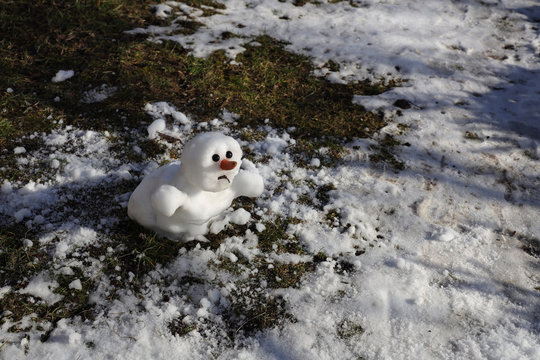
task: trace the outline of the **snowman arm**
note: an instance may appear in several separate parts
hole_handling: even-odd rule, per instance
[[[172,216],[178,208],[182,206],[185,202],[187,198],[187,195],[175,187],[170,185],[161,185],[151,196],[151,204],[155,211],[159,213],[168,217]]]
[[[238,174],[233,180],[232,189],[235,193],[235,197],[241,196],[256,197],[260,196],[264,192],[264,187],[263,178],[258,173],[250,171],[245,171],[241,170]]]

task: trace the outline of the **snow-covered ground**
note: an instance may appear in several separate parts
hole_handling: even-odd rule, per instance
[[[117,300],[109,300],[105,282],[90,297],[101,309],[91,322],[77,318],[60,320],[47,341],[8,332],[11,322],[3,323],[0,334],[1,359],[172,359],[470,359],[540,359],[540,263],[538,257],[540,226],[540,40],[538,27],[540,8],[536,0],[445,1],[375,0],[294,5],[289,1],[231,0],[215,15],[203,17],[201,11],[175,1],[156,8],[156,16],[195,19],[205,25],[191,35],[172,35],[178,23],[166,28],[134,29],[132,33],[148,33],[151,40],[174,39],[200,57],[224,48],[232,61],[256,36],[265,34],[288,43],[287,50],[309,56],[318,69],[316,74],[337,82],[385,78],[406,78],[404,85],[377,96],[356,96],[354,101],[370,109],[382,110],[392,120],[379,136],[390,134],[408,146],[396,146],[405,171],[369,164],[370,147],[377,139],[358,139],[348,144],[344,163],[334,168],[317,159],[299,168],[287,150],[296,140],[292,134],[269,127],[261,129],[266,138],[240,144],[255,153],[254,165],[265,180],[265,190],[249,220],[262,232],[262,223],[279,217],[302,219],[289,225],[287,232],[298,237],[308,253],[304,255],[263,253],[257,248],[258,232],[247,231],[243,237],[229,237],[215,251],[200,246],[182,249],[174,261],[150,273],[141,297],[126,288]],[[112,135],[62,126],[44,137],[44,146],[37,151],[15,148],[19,165],[50,164],[49,181],[41,183],[3,182],[0,195],[0,218],[40,230],[39,245],[49,245],[55,257],[54,272],[69,275],[76,267],[90,278],[98,275],[102,259],[90,259],[90,267],[72,256],[79,249],[96,242],[108,243],[107,227],[117,221],[110,209],[97,209],[104,215],[98,224],[85,223],[86,210],[73,208],[73,194],[134,180],[155,168],[157,163],[121,163],[109,154]],[[283,300],[291,322],[230,342],[224,318],[240,279],[253,276],[253,267],[241,265],[239,275],[220,270],[214,264],[225,257],[235,264],[241,256],[248,263],[260,255],[269,263],[298,263],[323,252],[327,257],[294,288],[256,290]],[[225,111],[222,117],[202,126],[166,102],[147,104],[146,111],[155,119],[173,119],[162,131],[184,143],[200,127],[234,134],[235,115]],[[62,298],[52,291],[59,284],[43,271],[20,292],[53,304]],[[316,197],[314,189],[329,184],[334,184],[324,209],[299,199]],[[182,336],[174,335],[166,328],[175,318],[198,328]],[[405,98],[413,105],[398,116],[394,101]],[[125,209],[130,192],[115,195],[119,208]],[[199,278],[202,284],[178,284],[183,275]],[[341,65],[337,72],[324,67],[330,59]],[[69,287],[75,290],[82,288],[75,278]],[[332,225],[326,219],[330,210],[334,215]],[[0,287],[0,297],[12,290]],[[239,36],[222,38],[223,31]],[[325,149],[319,149],[320,160],[325,158]],[[22,321],[31,327],[31,316]],[[265,153],[271,158],[258,162]]]

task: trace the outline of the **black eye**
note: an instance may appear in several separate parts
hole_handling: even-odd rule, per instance
[[[227,151],[226,153],[226,157],[230,159],[230,157],[231,159],[233,155],[231,151]]]
[[[220,156],[218,154],[214,154],[212,157],[212,159],[214,162],[218,162],[220,160]]]

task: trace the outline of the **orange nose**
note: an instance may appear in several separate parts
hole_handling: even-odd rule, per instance
[[[220,168],[223,170],[232,170],[237,164],[237,162],[235,161],[230,161],[226,159],[223,159],[220,164]]]

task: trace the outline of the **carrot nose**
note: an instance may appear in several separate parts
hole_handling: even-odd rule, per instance
[[[220,164],[220,168],[223,170],[232,170],[237,164],[237,162],[235,161],[230,161],[226,159],[223,159]]]

